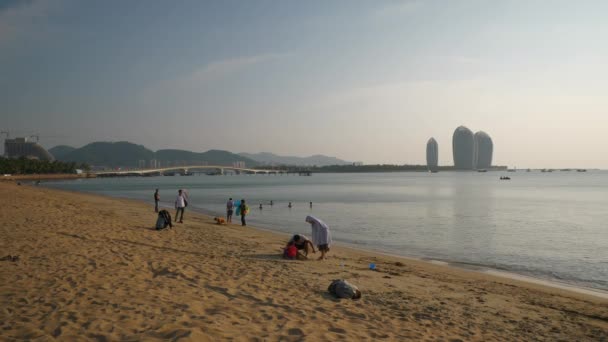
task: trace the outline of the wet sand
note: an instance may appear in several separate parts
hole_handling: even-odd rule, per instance
[[[9,254],[19,256],[18,261],[0,260],[0,335],[2,340],[140,340],[309,340],[442,340],[447,341],[504,340],[597,341],[608,340],[608,299],[557,288],[419,261],[340,247],[333,247],[326,261],[288,261],[280,258],[280,248],[285,242],[284,235],[237,225],[217,226],[210,217],[186,212],[185,223],[176,225],[172,230],[158,231],[153,229],[156,218],[153,208],[145,203],[1,182],[0,187],[0,258]],[[331,279],[344,278],[359,286],[364,298],[358,301],[333,299],[326,291]],[[376,262],[377,272],[367,269],[370,262]],[[310,228],[303,222],[302,233],[309,233]]]

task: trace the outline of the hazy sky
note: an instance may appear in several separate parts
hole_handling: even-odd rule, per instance
[[[488,132],[494,142],[494,164],[522,167],[608,167],[608,1],[485,1],[293,1],[285,0],[263,1],[72,1],[66,0],[0,1],[0,128],[12,130],[12,136],[39,133],[44,147],[67,144],[77,147],[93,141],[132,141],[153,149],[180,148],[201,151],[216,148],[239,152],[267,151],[291,155],[325,154],[367,163],[425,163],[425,144],[431,136],[439,142],[439,164],[452,164],[451,136],[458,125]]]

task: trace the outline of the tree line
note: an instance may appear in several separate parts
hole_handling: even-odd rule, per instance
[[[75,173],[77,168],[88,172],[91,168],[85,163],[79,164],[72,162],[50,161],[42,161],[40,160],[23,158],[13,159],[4,158],[0,157],[0,174],[52,174],[71,173]]]

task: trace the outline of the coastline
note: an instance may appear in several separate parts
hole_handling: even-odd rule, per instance
[[[155,218],[150,206],[142,202],[45,188],[0,183],[0,210],[8,222],[0,231],[2,254],[20,254],[19,262],[0,261],[0,273],[5,282],[0,288],[3,309],[0,313],[4,337],[17,339],[45,337],[75,337],[117,339],[172,339],[180,336],[190,340],[242,338],[279,340],[318,339],[460,339],[465,340],[562,339],[579,340],[608,338],[608,300],[600,297],[425,261],[355,249],[339,244],[333,248],[327,261],[285,261],[280,258],[280,249],[286,235],[262,228],[214,225],[206,215],[187,212],[186,223],[168,231],[152,231]],[[326,294],[327,285],[334,278],[344,278],[358,285],[364,294],[361,301],[334,300]],[[369,271],[368,262],[377,262],[378,271]]]
[[[20,181],[55,180],[66,180],[79,179],[96,178],[96,175],[92,174],[83,173],[81,174],[29,174],[17,175],[1,176],[0,179],[2,181],[7,181],[11,182]]]

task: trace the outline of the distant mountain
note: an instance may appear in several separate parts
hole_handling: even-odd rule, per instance
[[[200,153],[183,150],[169,149],[159,150],[155,153],[155,158],[161,162],[161,165],[166,165],[170,164],[175,165],[186,162],[186,163],[190,162],[195,164],[199,164],[205,162],[210,165],[230,165],[234,162],[244,161],[246,166],[256,166],[260,164],[256,161],[224,150],[211,150]]]
[[[245,153],[239,153],[239,155],[252,159],[266,165],[287,165],[310,166],[314,165],[318,166],[337,165],[343,165],[351,164],[353,163],[332,157],[321,155],[315,155],[308,157],[285,156],[281,156],[266,152],[256,153],[257,154]]]
[[[64,145],[58,145],[48,150],[48,152],[52,154],[56,159],[61,159],[62,157],[75,150],[76,148],[70,146]]]
[[[173,149],[166,149],[153,152],[142,145],[138,145],[128,142],[94,142],[80,148],[69,150],[69,146],[56,146],[49,151],[59,151],[58,156],[52,152],[56,159],[63,161],[86,163],[92,166],[119,167],[139,167],[142,160],[146,167],[150,167],[152,159],[158,161],[161,167],[180,165],[199,165],[204,163],[211,165],[232,165],[233,162],[244,161],[246,166],[257,166],[259,163],[251,159],[227,151],[215,150],[211,150],[202,153]]]

